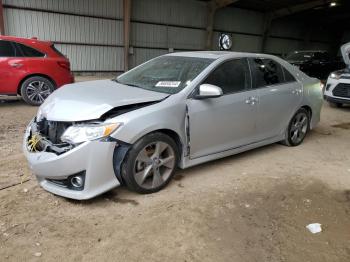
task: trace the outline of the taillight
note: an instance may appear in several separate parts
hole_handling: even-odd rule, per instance
[[[70,62],[62,61],[58,61],[58,63],[57,61],[58,65],[65,69],[70,71]]]

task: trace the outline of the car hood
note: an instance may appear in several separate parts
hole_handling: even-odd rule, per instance
[[[51,121],[67,121],[71,122],[91,120],[100,118],[105,113],[116,107],[142,103],[159,101],[169,96],[169,94],[155,92],[121,84],[111,80],[100,80],[94,81],[84,82],[66,85],[60,88],[51,94],[40,107],[37,114],[37,121],[44,118]]]

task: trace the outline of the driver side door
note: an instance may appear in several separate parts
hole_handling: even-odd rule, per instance
[[[187,103],[189,119],[190,148],[190,157],[192,159],[217,153],[252,143],[256,140],[257,95],[257,91],[251,89],[251,76],[247,60],[246,58],[228,60],[221,64],[209,74],[202,84],[209,84],[217,86],[221,88],[223,92],[222,96],[214,98],[199,99],[195,97],[188,99]]]

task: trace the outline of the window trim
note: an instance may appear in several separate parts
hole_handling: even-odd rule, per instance
[[[246,60],[247,64],[247,69],[248,67],[250,81],[249,82],[248,88],[240,91],[238,91],[227,93],[226,94],[224,93],[221,97],[228,95],[236,94],[249,91],[253,89],[253,82],[251,68],[249,62],[249,57],[235,57],[233,58],[229,58],[222,61],[208,72],[203,80],[201,80],[199,84],[196,85],[191,92],[188,97],[188,99],[196,99],[196,94],[198,90],[200,85],[202,85],[207,78],[212,73],[219,67],[223,64],[231,61],[240,59],[241,61],[242,59]]]

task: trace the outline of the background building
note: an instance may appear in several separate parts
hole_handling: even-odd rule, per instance
[[[349,35],[341,25],[343,20],[339,19],[340,6],[332,9],[330,1],[279,1],[271,0],[267,1],[249,0],[240,1],[230,0],[203,1],[191,0],[60,0],[2,0],[4,34],[25,37],[34,37],[55,42],[56,47],[69,57],[72,64],[72,70],[76,72],[123,72],[126,67],[131,68],[151,58],[173,51],[202,50],[208,49],[207,38],[211,38],[211,49],[218,49],[218,37],[221,32],[229,33],[232,37],[232,51],[263,52],[282,55],[297,49],[326,49],[336,53],[341,42],[346,41]],[[213,21],[213,32],[211,32],[211,16],[216,8],[216,12]],[[337,19],[331,19],[330,11],[336,10]],[[330,19],[325,19],[324,13]]]

